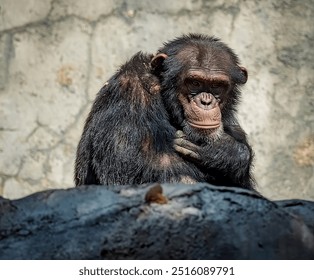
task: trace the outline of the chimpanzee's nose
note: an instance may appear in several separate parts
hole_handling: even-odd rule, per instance
[[[202,92],[200,98],[201,104],[207,106],[205,105],[210,105],[213,99],[211,94],[209,94],[205,92]]]

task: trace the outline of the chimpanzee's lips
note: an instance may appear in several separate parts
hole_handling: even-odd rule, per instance
[[[213,129],[218,128],[221,124],[221,112],[217,102],[212,108],[212,105],[205,105],[201,107],[193,99],[190,103],[189,109],[187,110],[186,111],[186,117],[189,124],[193,127],[203,129]]]
[[[188,123],[193,127],[201,129],[214,129],[219,128],[220,124],[219,122],[210,124],[207,124],[195,122],[194,123],[190,122]]]

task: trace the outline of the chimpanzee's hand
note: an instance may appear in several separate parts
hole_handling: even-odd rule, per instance
[[[175,135],[174,145],[174,149],[181,155],[191,160],[196,162],[200,162],[201,158],[201,148],[188,140],[187,140],[185,135],[182,131],[178,130]]]

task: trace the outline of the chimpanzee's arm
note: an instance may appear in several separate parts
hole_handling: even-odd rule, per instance
[[[253,189],[254,184],[250,174],[250,172],[253,156],[252,150],[247,142],[245,134],[240,126],[229,126],[219,138],[214,140],[213,139],[201,145],[195,145],[187,139],[182,131],[177,131],[175,142],[175,150],[185,157],[199,165],[209,177],[211,182],[222,185],[230,185],[239,186],[244,188]]]

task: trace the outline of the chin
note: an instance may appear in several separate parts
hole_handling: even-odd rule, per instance
[[[196,141],[206,142],[210,142],[214,141],[219,140],[223,133],[223,124],[221,123],[218,127],[212,128],[206,128],[196,127],[187,122],[186,121],[182,129],[182,130],[188,138],[188,139]]]

